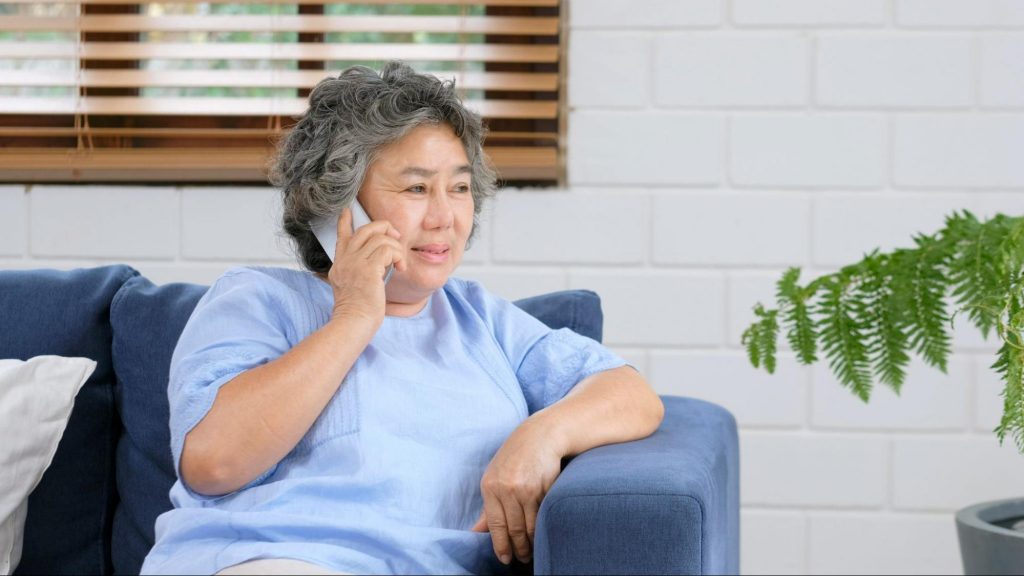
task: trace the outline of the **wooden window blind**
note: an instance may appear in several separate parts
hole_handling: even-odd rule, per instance
[[[505,182],[563,182],[564,95],[562,75],[564,18],[559,0],[418,1],[341,3],[328,1],[296,3],[281,0],[141,2],[137,0],[0,0],[0,180],[8,182],[263,182],[275,143],[306,108],[309,91],[318,81],[356,63],[378,68],[385,60],[402,59],[420,71],[455,79],[462,98],[484,117],[491,131],[484,146]]]

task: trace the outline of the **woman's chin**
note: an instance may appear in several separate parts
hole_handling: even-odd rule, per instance
[[[428,271],[425,273],[417,273],[411,276],[399,278],[397,271],[393,280],[399,280],[395,287],[400,286],[403,288],[402,292],[416,293],[418,295],[427,295],[444,286],[449,278],[447,271],[443,272],[439,271]]]

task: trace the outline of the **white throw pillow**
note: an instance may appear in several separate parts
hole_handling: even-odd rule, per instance
[[[57,356],[40,356],[26,360],[0,360],[0,465],[0,575],[12,574],[21,558],[28,498],[51,463],[72,411],[76,395],[96,367],[96,362],[87,358],[69,358]]]

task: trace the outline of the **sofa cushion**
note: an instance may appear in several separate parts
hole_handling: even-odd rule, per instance
[[[158,515],[171,508],[169,492],[176,478],[170,451],[169,414],[167,391],[170,360],[179,336],[197,303],[206,290],[206,286],[179,283],[157,286],[142,276],[130,279],[116,295],[111,307],[111,323],[113,330],[112,355],[118,379],[115,398],[124,428],[117,446],[117,485],[121,501],[114,516],[112,553],[114,569],[118,574],[138,574],[144,559],[154,541],[154,524]]]
[[[52,461],[71,414],[76,396],[98,364],[89,358],[70,358],[58,356],[38,356],[26,361],[11,359],[0,359],[0,438],[5,439],[0,445],[0,550],[0,574],[10,574],[20,561],[28,499]]]
[[[167,495],[176,478],[170,450],[169,413],[167,394],[170,360],[178,338],[193,310],[208,287],[191,284],[172,284],[156,286],[142,276],[125,283],[111,307],[111,323],[113,327],[113,359],[118,378],[117,403],[124,425],[124,432],[117,449],[118,489],[122,498],[114,522],[113,564],[117,573],[138,573],[145,557],[154,542],[154,526],[157,517],[172,506]],[[515,303],[554,329],[565,327],[600,341],[602,316],[598,294],[584,290],[570,290],[523,299]]]
[[[539,319],[552,329],[569,328],[581,335],[589,337],[598,342],[602,342],[603,318],[599,296],[594,291],[577,289],[555,292],[521,299],[514,302],[517,306]]]
[[[114,373],[110,352],[111,338],[109,307],[114,295],[124,282],[139,273],[127,266],[114,265],[70,271],[46,270],[0,271],[0,317],[4,320],[0,334],[0,358],[26,359],[43,355],[90,358],[98,363],[96,369],[76,396],[74,409],[51,464],[30,497],[25,527],[22,557],[16,574],[104,574],[110,571],[110,530],[117,497],[113,480],[114,446],[119,429],[113,403]]]

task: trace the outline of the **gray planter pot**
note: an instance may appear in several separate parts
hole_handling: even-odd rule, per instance
[[[1024,575],[1024,529],[1024,498],[1016,498],[982,503],[959,510],[956,514],[956,521],[961,553],[965,574]],[[1015,524],[1018,528],[1012,529]]]

